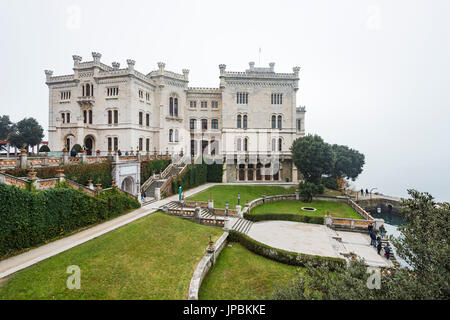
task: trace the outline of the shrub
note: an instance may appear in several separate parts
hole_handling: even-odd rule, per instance
[[[81,152],[82,148],[79,144],[74,144],[71,150],[71,151],[75,151],[77,153]]]
[[[72,232],[83,227],[91,225],[121,214],[128,210],[140,207],[139,202],[116,190],[106,191],[95,197],[90,196],[78,190],[62,185],[53,189],[32,192],[4,184],[0,184],[0,257],[18,250],[31,247]]]
[[[311,203],[315,195],[324,193],[324,186],[322,185],[317,185],[313,183],[309,182],[305,182],[307,183],[300,183],[299,186],[299,193],[302,201],[304,202]]]
[[[56,170],[63,169],[66,178],[83,185],[87,185],[89,180],[93,180],[94,184],[100,183],[103,188],[110,188],[112,179],[111,172],[112,168],[110,162],[102,162],[102,163],[66,165],[55,167],[50,167],[34,168],[37,172],[37,177],[44,179],[52,178],[56,177]],[[14,169],[9,169],[5,172],[17,177],[23,177],[27,176],[27,170],[16,168]]]
[[[261,221],[276,220],[290,221],[307,223],[320,224],[324,224],[324,216],[308,216],[292,214],[285,213],[277,214],[257,214],[245,213],[244,216],[245,219],[255,222]]]
[[[50,152],[50,148],[46,145],[42,145],[39,150],[39,152]]]
[[[305,266],[308,264],[314,266],[326,266],[333,270],[345,265],[345,259],[339,258],[318,256],[286,251],[268,246],[253,239],[244,234],[234,230],[230,230],[229,233],[228,240],[234,242],[238,242],[249,250],[257,254],[276,261],[287,264],[297,266]]]
[[[222,182],[223,168],[221,164],[214,164],[208,165],[204,163],[202,164],[198,164],[190,165],[186,171],[186,172],[179,176],[176,180],[172,181],[172,191],[174,194],[178,193],[179,186],[182,186],[182,189],[185,190],[198,186],[207,182]]]
[[[146,181],[153,173],[157,174],[160,173],[165,170],[170,163],[171,163],[171,159],[159,159],[155,160],[147,161],[142,161],[141,164],[141,181],[142,183]]]

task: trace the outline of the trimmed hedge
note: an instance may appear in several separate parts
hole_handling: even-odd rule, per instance
[[[44,179],[54,178],[57,174],[56,170],[63,169],[66,178],[83,185],[87,185],[89,180],[93,180],[94,184],[100,183],[104,189],[111,187],[112,178],[111,173],[111,162],[101,162],[103,163],[83,164],[56,166],[52,166],[39,168],[34,168],[37,172],[37,177]],[[8,169],[5,173],[18,177],[27,177],[27,170],[16,168],[14,169]]]
[[[76,230],[122,214],[126,211],[140,207],[139,202],[125,194],[121,193],[115,189],[106,191],[95,197],[90,196],[78,190],[62,185],[53,189],[31,192],[10,185],[0,184],[0,257],[22,249],[31,247],[72,232]]]
[[[157,174],[165,170],[170,163],[171,163],[171,159],[156,159],[158,160],[142,161],[141,164],[141,181],[142,183],[146,181],[153,173]]]
[[[271,247],[255,240],[242,233],[231,229],[229,232],[228,240],[232,242],[238,242],[247,249],[257,254],[282,263],[295,266],[306,266],[307,263],[311,263],[315,267],[322,265],[326,266],[332,270],[334,270],[346,264],[345,259],[341,258],[327,257],[299,253],[287,251]]]
[[[185,173],[172,182],[172,191],[175,195],[177,192],[180,185],[184,191],[194,187],[201,185],[207,182],[222,182],[223,168],[221,164],[214,164],[208,165],[204,163],[202,164],[194,164],[189,166]]]
[[[318,224],[323,225],[324,223],[324,216],[308,216],[292,214],[285,213],[273,214],[257,214],[245,213],[244,218],[251,221],[256,222],[260,221],[275,220],[291,221],[298,222]]]

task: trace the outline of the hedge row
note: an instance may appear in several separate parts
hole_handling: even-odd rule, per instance
[[[324,216],[307,216],[295,214],[282,213],[272,214],[273,213],[265,214],[257,214],[245,213],[244,216],[245,219],[255,222],[261,221],[274,220],[279,220],[299,222],[307,223],[320,224],[324,224]]]
[[[0,257],[22,249],[31,247],[72,232],[83,227],[91,225],[122,214],[128,210],[140,207],[139,202],[120,192],[115,189],[106,191],[95,197],[90,196],[78,190],[62,185],[55,188],[42,191],[32,192],[4,184],[0,184]]]
[[[68,165],[58,166],[53,166],[38,168],[34,168],[37,172],[37,177],[44,179],[55,178],[57,174],[57,169],[63,169],[66,178],[83,185],[88,185],[88,180],[93,180],[94,184],[100,183],[103,188],[110,188],[112,179],[111,172],[111,162],[103,162],[101,163]],[[22,169],[16,168],[14,169],[8,169],[5,173],[18,177],[27,177],[27,169]]]
[[[282,263],[295,266],[306,266],[307,263],[312,263],[313,266],[325,265],[332,270],[334,270],[341,266],[345,266],[345,259],[340,258],[317,256],[287,251],[271,247],[257,241],[240,232],[231,229],[229,232],[228,240],[232,242],[238,242],[249,250],[257,254]]]
[[[153,173],[157,174],[165,170],[167,166],[171,163],[171,159],[156,159],[158,160],[142,161],[141,164],[141,181],[142,183],[146,181]]]
[[[183,190],[187,190],[194,187],[198,186],[207,182],[222,182],[223,168],[221,164],[212,164],[208,165],[204,163],[202,164],[198,164],[190,165],[185,173],[172,182],[172,191],[174,194],[178,193],[178,188],[181,186]]]

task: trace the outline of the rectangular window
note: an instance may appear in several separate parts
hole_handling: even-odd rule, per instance
[[[109,97],[114,96],[118,96],[119,90],[119,88],[117,87],[110,87],[108,88],[107,89],[107,96]]]
[[[118,110],[114,110],[114,124],[118,124]]]
[[[196,108],[196,101],[190,101],[190,108]]]
[[[271,104],[275,104],[277,105],[282,104],[282,96],[284,96],[280,93],[272,93],[271,96]]]
[[[297,130],[300,131],[301,129],[301,119],[297,119]]]
[[[146,126],[150,126],[150,114],[147,113],[146,116]]]
[[[212,101],[211,103],[211,107],[216,109],[217,107],[218,109],[218,101]]]
[[[70,124],[70,112],[69,114],[68,112],[66,117],[68,117],[66,119],[68,124],[69,122]]]
[[[60,95],[61,100],[70,100],[71,96],[71,91],[62,91],[61,90]]]
[[[108,151],[111,151],[112,149],[112,138],[109,137],[108,140]]]
[[[143,149],[143,138],[139,138],[139,151],[142,151]]]
[[[88,112],[89,120],[89,124],[92,124],[93,117],[92,110],[89,110]]]
[[[147,138],[146,141],[146,150],[147,152],[150,151],[150,139]]]
[[[201,121],[202,129],[206,130],[207,128],[207,119],[202,119]]]
[[[65,123],[65,113],[63,113],[61,114],[62,118],[62,123]]]
[[[139,97],[141,99],[143,99],[143,91],[141,90],[138,91]]]
[[[118,149],[118,138],[116,137],[114,137],[114,150],[117,151]]]
[[[248,93],[244,92],[238,92],[237,95],[237,104],[248,104]]]
[[[147,92],[146,95],[146,100],[149,101],[150,101],[150,93]]]
[[[201,108],[207,108],[207,101],[201,101]]]
[[[218,129],[218,119],[212,119],[211,124],[212,129]]]
[[[108,124],[112,124],[112,111],[110,110],[108,110]]]
[[[139,125],[142,125],[143,123],[143,113],[141,112],[139,112]]]

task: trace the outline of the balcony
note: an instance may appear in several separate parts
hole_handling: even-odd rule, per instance
[[[95,98],[92,96],[82,96],[77,98],[77,101],[81,107],[86,106],[93,106],[93,105],[95,102]]]

